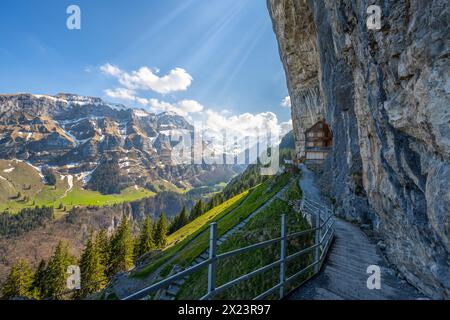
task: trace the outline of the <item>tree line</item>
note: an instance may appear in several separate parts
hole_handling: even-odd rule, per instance
[[[71,265],[78,263],[81,275],[81,289],[72,297],[80,299],[84,298],[105,288],[109,279],[118,273],[132,269],[138,260],[144,256],[154,251],[163,249],[167,244],[167,235],[173,233],[192,221],[234,196],[262,182],[265,178],[260,176],[258,166],[250,166],[239,178],[235,179],[220,193],[214,195],[206,202],[200,199],[195,203],[190,212],[184,207],[170,222],[163,212],[155,223],[148,215],[140,225],[138,236],[134,237],[131,223],[125,214],[120,224],[111,236],[104,229],[96,234],[92,232],[88,237],[84,250],[78,260],[73,256],[69,254],[68,246],[62,242],[58,243],[53,255],[48,261],[41,260],[37,269],[34,273],[26,261],[20,260],[13,266],[6,280],[1,287],[3,298],[24,297],[39,299],[53,298],[55,299],[62,298],[63,293],[67,291],[67,268]],[[50,211],[53,218],[53,208],[47,208],[48,212],[44,210],[46,217]],[[0,227],[13,224],[5,224],[0,218]],[[31,213],[23,212],[24,217],[28,217]],[[25,218],[16,218],[20,220]]]
[[[219,193],[212,196],[208,202],[206,202],[201,199],[196,202],[189,213],[185,206],[182,209],[179,214],[174,217],[171,221],[169,229],[169,233],[173,233],[180,229],[184,226],[196,219],[207,212],[211,210],[215,207],[221,204],[228,199]]]
[[[78,264],[80,271],[81,289],[71,296],[80,299],[102,290],[108,283],[108,279],[120,272],[132,269],[136,260],[140,257],[154,250],[160,249],[167,245],[168,222],[166,217],[163,213],[155,224],[149,216],[142,222],[138,236],[134,237],[131,224],[128,218],[124,215],[120,224],[110,237],[105,229],[95,234],[91,232],[87,240],[83,252],[78,260],[70,254],[67,244],[61,241],[57,245],[53,254],[48,261],[41,260],[35,272],[32,271],[29,265],[25,260],[21,259],[13,265],[7,278],[1,287],[2,297],[6,299],[17,297],[24,297],[34,299],[62,299],[67,291],[67,280],[69,275],[67,271],[69,266]]]
[[[46,222],[51,221],[54,217],[54,211],[53,207],[36,207],[34,208],[28,208],[22,209],[18,214],[13,214],[7,211],[0,213],[0,236],[6,237],[17,236],[37,228],[41,226],[45,225]]]
[[[173,233],[205,213],[210,210],[208,205],[202,200],[198,200],[192,208],[190,214],[186,207],[183,207],[179,214],[174,217],[171,222],[169,229],[169,233]]]
[[[6,299],[17,297],[24,297],[34,299],[62,299],[67,291],[68,267],[72,265],[78,265],[80,269],[81,289],[71,296],[77,299],[85,298],[105,288],[110,278],[118,273],[132,269],[138,260],[147,254],[159,249],[163,249],[167,244],[167,236],[208,211],[210,206],[216,204],[215,200],[209,203],[199,200],[194,206],[190,212],[184,207],[178,215],[170,222],[163,212],[155,222],[148,216],[142,221],[137,237],[133,235],[132,225],[125,214],[118,227],[110,237],[105,229],[95,234],[91,232],[87,239],[85,247],[79,259],[77,259],[69,253],[68,246],[62,241],[58,243],[53,254],[48,261],[42,259],[34,273],[26,260],[20,259],[13,265],[7,278],[1,287],[2,297]]]
[[[132,226],[128,218],[124,215],[120,224],[110,237],[105,229],[95,234],[91,232],[86,242],[85,247],[79,259],[70,254],[68,246],[63,242],[59,242],[53,254],[48,261],[41,260],[37,268],[34,272],[25,260],[20,259],[13,265],[7,278],[1,287],[2,298],[9,299],[15,297],[25,297],[33,299],[60,299],[67,290],[68,266],[75,265],[80,266],[81,289],[74,294],[73,298],[81,299],[100,291],[107,285],[109,279],[120,272],[129,270],[133,268],[138,259],[153,251],[163,249],[167,244],[167,236],[208,211],[210,206],[217,202],[206,203],[200,199],[193,207],[190,214],[185,206],[175,218],[169,221],[163,212],[155,222],[147,215],[140,226],[138,236],[134,236]],[[53,218],[53,208],[42,207],[44,208],[24,209],[19,214],[11,215],[6,213],[0,214],[0,234],[16,235],[42,224],[47,220]]]
[[[179,214],[172,219],[169,230],[171,234],[195,219],[231,198],[247,190],[252,188],[266,180],[268,176],[260,176],[260,165],[250,165],[242,174],[235,178],[225,187],[223,191],[215,194],[210,198],[208,202],[205,202],[201,199],[196,202],[189,215],[187,208],[183,207]]]

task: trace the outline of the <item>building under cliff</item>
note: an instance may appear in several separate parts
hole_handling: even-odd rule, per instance
[[[321,162],[327,159],[328,154],[331,150],[332,144],[332,133],[328,125],[324,120],[320,120],[310,128],[305,130],[304,138],[305,140],[305,147],[304,152],[305,156],[305,161],[317,161]]]

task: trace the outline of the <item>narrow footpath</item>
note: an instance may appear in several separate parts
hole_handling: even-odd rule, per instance
[[[328,257],[320,273],[288,296],[288,300],[407,300],[424,299],[425,297],[405,281],[399,278],[387,262],[375,244],[355,225],[336,217],[335,224],[335,240],[330,249]],[[300,185],[305,195],[317,202],[325,204],[316,186],[314,173],[303,166],[302,170],[303,174],[300,180]],[[371,274],[367,274],[367,268],[372,265],[378,266],[380,270],[381,288],[370,290],[367,285],[367,280]]]

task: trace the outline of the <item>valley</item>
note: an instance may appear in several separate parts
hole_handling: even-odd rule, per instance
[[[23,94],[10,95],[0,95],[0,211],[16,213],[22,209],[38,206],[53,206],[58,214],[67,213],[71,208],[79,206],[107,206],[151,197],[160,192],[174,192],[195,197],[207,197],[221,190],[227,182],[243,170],[244,166],[184,165],[171,165],[171,152],[177,145],[175,141],[185,134],[193,134],[193,126],[182,117],[172,113],[153,114],[146,111],[133,109],[120,105],[108,103],[98,98],[80,96],[71,94],[60,94],[55,96]]]
[[[124,215],[129,217],[135,233],[146,216],[156,221],[163,214],[171,223],[184,207],[191,210],[198,199],[211,203],[211,210],[180,230],[168,236],[167,251],[192,236],[210,220],[223,213],[224,208],[243,198],[247,191],[221,203],[221,192],[233,178],[238,176],[246,166],[178,165],[170,163],[170,151],[177,146],[171,141],[186,132],[191,133],[193,128],[184,118],[173,113],[155,114],[105,102],[101,99],[68,94],[60,94],[55,96],[24,94],[0,95],[0,180],[0,250],[2,254],[0,261],[0,282],[5,279],[11,267],[19,259],[24,259],[36,268],[41,259],[49,259],[57,243],[61,241],[70,244],[70,253],[77,257],[81,255],[89,234],[107,230],[110,235],[117,229]],[[52,211],[50,216],[34,217],[40,210]]]
[[[55,208],[58,213],[66,213],[75,206],[109,206],[125,202],[130,202],[155,195],[155,193],[144,188],[135,186],[126,187],[120,194],[110,195],[105,195],[95,191],[84,189],[83,184],[83,176],[61,175],[57,174],[55,186],[50,186],[44,183],[42,175],[39,170],[27,163],[15,160],[10,161],[6,160],[0,160],[0,211],[6,211],[14,213],[26,208],[33,208],[36,206],[50,206]]]
[[[6,192],[4,197],[15,197],[20,191],[28,196],[37,195],[33,200],[40,205],[56,202],[60,199],[65,206],[111,204],[115,202],[108,197],[104,198],[95,193],[83,192],[83,190],[97,191],[103,195],[118,194],[118,202],[133,200],[151,195],[146,189],[152,192],[167,191],[185,192],[195,188],[218,185],[226,182],[243,170],[242,166],[189,165],[172,163],[172,153],[183,136],[193,134],[193,126],[181,116],[168,112],[155,114],[121,105],[108,103],[98,98],[81,96],[70,94],[60,94],[55,96],[24,94],[0,95],[0,159],[25,162],[30,166],[16,164],[20,170],[15,171],[11,163],[4,162],[0,164],[0,188]],[[54,188],[47,188],[39,181],[46,182],[42,174],[44,170],[58,177],[50,184]],[[22,206],[16,202],[11,204],[11,209],[16,210]],[[4,203],[9,199],[1,199],[0,205],[5,209],[9,206]],[[28,184],[21,176],[29,175],[32,179]],[[109,175],[110,179],[104,179],[104,175]]]

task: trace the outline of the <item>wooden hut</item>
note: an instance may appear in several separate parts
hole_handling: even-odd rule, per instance
[[[328,125],[324,120],[320,120],[310,128],[305,131],[305,154],[306,160],[321,161],[325,160],[332,147],[332,133]]]

